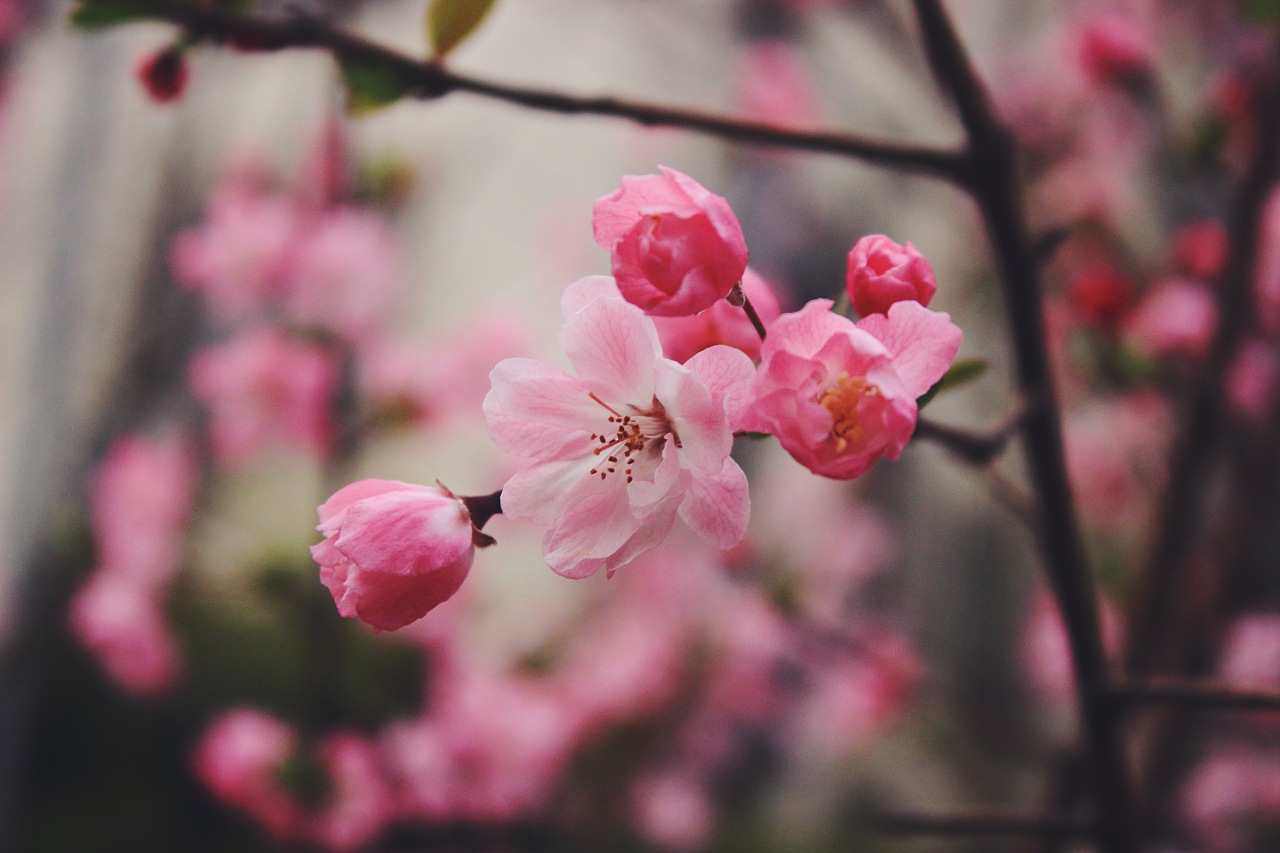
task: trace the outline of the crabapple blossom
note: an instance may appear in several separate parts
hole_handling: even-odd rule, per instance
[[[1216,323],[1217,311],[1213,293],[1204,285],[1192,280],[1172,279],[1160,284],[1148,294],[1128,318],[1124,331],[1126,342],[1142,355],[1152,358],[1165,358],[1177,356],[1198,357],[1208,348]]]
[[[715,195],[687,175],[666,167],[660,167],[662,175],[624,176],[621,188],[595,202],[592,227],[596,242],[611,253],[613,271],[622,298],[655,316],[679,316],[698,313],[724,298],[742,278],[749,257],[741,226],[725,198]]]
[[[238,708],[221,714],[206,730],[196,747],[192,760],[196,775],[216,798],[248,814],[260,823],[278,841],[297,837],[303,815],[293,799],[277,779],[277,773],[297,748],[298,736],[289,725],[264,712],[249,708]]]
[[[857,324],[831,311],[832,301],[818,298],[797,312],[780,316],[764,343],[746,428],[772,434],[795,459],[814,472],[835,479],[853,479],[864,473],[880,458],[897,459],[912,436],[917,420],[917,399],[944,375],[957,353],[962,335],[947,314],[931,311],[913,300],[891,304],[888,314],[871,314]]]
[[[171,264],[178,281],[204,298],[217,318],[224,321],[237,321],[261,313],[268,300],[278,296],[287,275],[302,226],[302,210],[294,201],[280,194],[267,193],[250,177],[237,175],[226,181],[214,192],[204,224],[179,234],[171,248]]]
[[[677,317],[655,317],[654,321],[667,359],[683,363],[700,351],[717,344],[723,344],[741,350],[754,360],[759,357],[761,340],[759,334],[742,308],[731,304],[726,300],[719,300],[700,314]],[[747,268],[742,277],[743,292],[758,314],[767,329],[781,312],[778,298],[769,283],[751,268]]]
[[[747,401],[753,367],[745,353],[723,346],[710,346],[681,365],[663,357],[655,325],[639,308],[623,300],[611,278],[595,276],[578,281],[567,289],[561,302],[566,318],[560,338],[577,376],[532,359],[507,359],[495,366],[484,408],[490,435],[500,449],[526,460],[502,491],[502,509],[509,516],[529,519],[547,528],[543,542],[544,557],[553,569],[566,577],[583,578],[602,568],[610,573],[661,542],[678,515],[709,544],[729,548],[743,537],[749,511],[746,477],[731,456],[733,433]]]
[[[157,696],[174,683],[178,675],[179,659],[178,651],[155,596],[148,589],[121,572],[100,571],[74,596],[69,613],[72,634],[92,654],[114,683],[130,694],[140,697]]]
[[[465,503],[445,489],[383,480],[362,480],[342,488],[319,507],[319,530],[326,538],[310,550],[321,569],[321,580],[333,596],[340,615],[362,619],[376,631],[394,630],[415,621],[452,596],[464,581],[473,562],[475,529]]]
[[[212,346],[194,355],[187,372],[193,396],[208,407],[210,416],[209,437],[216,458],[229,465],[243,465],[272,442],[295,444],[317,453],[327,449],[332,439],[331,398],[339,378],[334,360],[324,349],[292,338],[273,328],[258,328],[224,344]]]
[[[905,300],[913,300],[927,307],[936,291],[936,282],[932,268],[924,257],[910,242],[900,245],[886,236],[876,234],[862,237],[855,244],[847,256],[846,288],[851,303],[860,315],[885,314],[893,303]]]

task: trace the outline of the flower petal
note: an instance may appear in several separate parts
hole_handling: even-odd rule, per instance
[[[685,362],[685,366],[699,377],[714,397],[722,400],[731,430],[738,430],[752,396],[752,385],[756,372],[755,367],[750,358],[739,349],[722,345],[716,345],[700,351]]]
[[[532,359],[514,358],[502,361],[490,372],[491,389],[484,399],[483,407],[490,436],[498,447],[507,452],[536,459],[557,459],[569,454],[579,455],[590,446],[589,431],[603,420],[599,403],[590,398],[588,390],[581,382],[555,367]]]
[[[745,534],[750,510],[747,478],[736,462],[731,457],[725,459],[723,467],[719,473],[713,475],[701,474],[693,479],[679,510],[680,517],[706,542],[716,548],[728,548],[738,544]]]
[[[661,345],[652,321],[638,308],[619,298],[597,298],[566,320],[559,337],[567,355],[585,386],[608,402],[646,406],[652,401],[655,364],[662,359]]]
[[[894,366],[912,398],[919,398],[942,377],[953,362],[962,340],[962,332],[951,320],[948,313],[931,311],[914,301],[902,301],[890,306],[887,315],[871,314],[859,321],[857,327],[870,333],[882,342],[890,353]]]
[[[458,560],[473,547],[470,517],[462,502],[429,487],[422,490],[403,490],[370,497],[353,505],[347,510],[340,530],[333,540],[334,547],[365,572],[407,575],[434,571]]]
[[[562,316],[566,318],[579,311],[595,299],[602,296],[621,297],[616,283],[612,276],[591,275],[578,280],[568,286],[562,295],[561,304]]]

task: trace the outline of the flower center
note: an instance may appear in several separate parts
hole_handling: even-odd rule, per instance
[[[591,475],[598,474],[603,481],[621,467],[627,483],[632,483],[634,466],[640,454],[652,442],[661,440],[670,433],[677,446],[681,446],[667,418],[664,407],[655,397],[650,409],[642,411],[631,405],[633,413],[625,416],[590,392],[588,396],[608,412],[607,425],[601,432],[591,434],[591,441],[599,443],[592,451],[593,455],[602,458],[590,470]]]
[[[836,382],[820,392],[816,401],[829,411],[833,418],[832,437],[836,443],[836,452],[843,453],[851,443],[857,443],[862,437],[864,431],[859,424],[858,407],[864,399],[880,395],[879,388],[862,377],[851,377],[846,373],[841,373]]]

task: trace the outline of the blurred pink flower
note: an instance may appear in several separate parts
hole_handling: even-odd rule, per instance
[[[1057,604],[1049,590],[1041,588],[1033,594],[1023,632],[1022,660],[1029,683],[1040,700],[1051,705],[1065,705],[1073,701],[1075,694],[1075,679],[1068,637]],[[1104,648],[1109,658],[1115,661],[1124,645],[1124,626],[1119,612],[1109,598],[1099,595],[1099,613]]]
[[[260,328],[197,353],[189,364],[188,377],[193,397],[209,409],[209,438],[217,461],[233,466],[244,464],[272,443],[299,446],[317,454],[326,451],[332,442],[332,398],[337,381],[337,369],[332,357],[324,349],[292,338],[274,329]]]
[[[179,669],[179,654],[153,591],[124,572],[99,570],[77,593],[71,603],[69,613],[71,633],[94,657],[114,683],[133,696],[149,697],[164,693],[176,680]]]
[[[186,527],[195,497],[198,472],[193,450],[185,438],[171,434],[156,439],[132,434],[116,440],[94,473],[89,498],[97,566],[122,575],[147,590],[159,592],[178,568]]]
[[[646,840],[660,850],[677,852],[703,850],[715,827],[716,813],[705,786],[689,773],[678,770],[671,770],[642,776],[633,782],[630,794],[631,813],[637,829]]]
[[[780,317],[764,343],[746,428],[773,434],[790,454],[811,471],[836,479],[858,478],[880,458],[897,459],[908,442],[916,425],[917,399],[945,374],[958,350],[962,334],[945,313],[934,312],[913,301],[894,303],[887,315],[871,314],[856,325],[831,311],[832,301],[818,298],[797,312]]]
[[[933,270],[922,254],[909,242],[902,246],[882,234],[863,236],[854,245],[847,257],[846,289],[852,304],[859,315],[885,314],[895,302],[913,300],[926,307],[933,297],[937,288]]]
[[[1219,673],[1227,682],[1239,688],[1264,690],[1280,688],[1280,613],[1253,613],[1240,616],[1232,624],[1224,639]]]
[[[595,202],[592,230],[597,243],[612,254],[612,271],[623,298],[652,315],[679,316],[700,312],[726,296],[741,279],[747,264],[748,252],[739,222],[724,198],[713,194],[685,174],[661,166],[662,175],[624,176],[621,188]]]
[[[289,725],[261,711],[240,707],[222,714],[210,724],[197,745],[192,758],[195,774],[217,799],[254,817],[277,840],[296,839],[301,832],[303,816],[302,811],[278,779],[278,773],[297,748],[297,735]]]
[[[303,211],[293,200],[281,194],[265,192],[253,181],[234,175],[218,187],[212,196],[204,224],[179,234],[171,248],[171,264],[179,282],[199,294],[207,301],[214,316],[224,321],[238,321],[261,315],[269,301],[280,295],[303,227]]]
[[[1168,440],[1168,409],[1164,401],[1155,395],[1134,394],[1107,402],[1097,402],[1069,413],[1064,425],[1064,443],[1068,473],[1083,519],[1103,530],[1117,532],[1144,521],[1151,497],[1156,494],[1165,477],[1164,449]]]
[[[500,360],[516,356],[532,348],[529,322],[511,308],[493,307],[482,310],[451,333],[426,341],[407,342],[384,340],[373,341],[363,352],[359,364],[362,393],[389,412],[401,409],[415,421],[425,425],[451,419],[478,415],[489,386],[489,373]]]
[[[306,818],[306,834],[320,848],[338,853],[362,850],[385,828],[393,816],[395,803],[389,783],[384,777],[377,748],[361,736],[350,733],[339,733],[328,736],[321,745],[319,759],[330,780],[331,791],[322,808]]]
[[[1194,278],[1206,281],[1216,280],[1224,268],[1229,248],[1228,236],[1223,225],[1216,220],[1206,219],[1188,223],[1178,230],[1174,237],[1174,256],[1181,271]]]
[[[1126,342],[1142,355],[1152,358],[1165,358],[1177,356],[1196,358],[1203,354],[1211,340],[1217,321],[1216,303],[1209,288],[1198,282],[1180,279],[1172,279],[1161,283],[1146,295],[1130,316],[1125,326],[1124,335]]]
[[[394,630],[416,620],[453,595],[465,580],[474,558],[474,530],[468,510],[462,501],[444,489],[382,480],[360,480],[341,489],[319,507],[319,530],[326,538],[310,550],[321,568],[321,580],[332,594],[340,615],[359,618],[376,631]]]
[[[741,350],[753,359],[759,358],[761,342],[759,334],[742,307],[732,305],[726,300],[719,300],[709,308],[696,315],[673,317],[653,317],[666,357],[682,364],[697,353],[713,345],[722,344]],[[781,312],[778,299],[769,283],[748,267],[743,274],[742,282],[744,294],[756,310],[767,330]]]
[[[619,297],[611,278],[588,277],[567,288],[562,305],[567,316],[560,338],[578,377],[531,359],[508,359],[495,366],[484,408],[490,435],[500,449],[526,459],[526,464],[506,483],[501,499],[507,516],[530,519],[547,528],[542,547],[549,566],[566,577],[582,578],[603,568],[610,573],[659,543],[667,535],[677,514],[706,541],[720,548],[735,545],[745,532],[749,508],[746,477],[731,456],[733,432],[747,398],[753,365],[742,352],[718,345],[698,353],[683,366],[664,358],[652,320]]]
[[[1226,378],[1227,397],[1236,414],[1259,423],[1265,423],[1273,408],[1280,379],[1280,354],[1269,340],[1260,337],[1248,340],[1241,346]]]
[[[384,753],[399,782],[403,815],[433,822],[511,821],[532,815],[545,808],[556,793],[578,740],[578,716],[551,686],[522,676],[496,676],[473,671],[458,672],[434,698],[430,716],[391,726],[383,736]]]
[[[333,331],[355,341],[367,338],[387,316],[395,299],[403,290],[407,278],[400,245],[386,218],[373,210],[339,207],[326,211],[307,229],[297,243],[282,291],[284,312],[288,318],[299,325]]]
[[[1269,848],[1258,844],[1262,842],[1261,830],[1275,831],[1280,825],[1280,756],[1228,746],[1211,753],[1191,774],[1181,792],[1182,817],[1204,853],[1249,853]]]
[[[1077,60],[1087,79],[1095,85],[1129,85],[1141,80],[1143,76],[1150,73],[1154,65],[1156,48],[1151,36],[1136,20],[1121,14],[1091,16],[1082,22],[1076,36]]]
[[[780,126],[799,127],[816,123],[821,112],[816,88],[800,54],[788,42],[778,39],[758,39],[747,43],[737,60],[736,87],[736,102],[748,117]]]

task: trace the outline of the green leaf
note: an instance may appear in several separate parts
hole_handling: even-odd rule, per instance
[[[1237,0],[1243,16],[1259,24],[1270,25],[1280,23],[1280,0]]]
[[[69,14],[68,21],[74,27],[82,29],[99,29],[131,22],[153,19],[155,16],[124,0],[82,0]]]
[[[353,115],[363,116],[391,104],[408,94],[412,88],[395,71],[383,64],[355,59],[343,59],[340,64],[340,72],[347,91],[347,108]]]
[[[956,361],[942,378],[918,399],[918,408],[922,408],[940,393],[953,390],[974,381],[983,375],[989,369],[989,363],[986,359],[978,358]]]
[[[496,0],[432,0],[427,12],[426,25],[428,41],[437,56],[442,57],[472,33],[483,21],[494,5]]]

